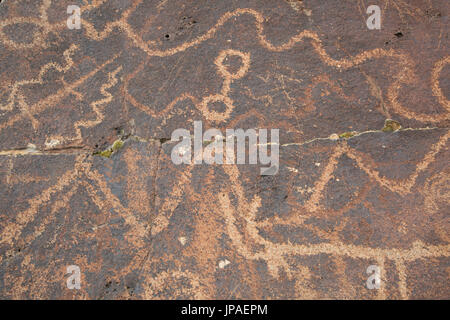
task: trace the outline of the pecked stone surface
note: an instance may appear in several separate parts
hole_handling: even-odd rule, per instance
[[[367,30],[365,3],[357,1],[191,1],[95,0],[91,1],[39,0],[35,1],[3,0],[0,5],[0,240],[0,298],[5,299],[255,299],[450,299],[449,192],[449,137],[450,103],[448,19],[449,4],[444,1],[372,1],[382,8],[382,30]],[[175,129],[184,128],[193,133],[193,121],[202,121],[204,128],[276,128],[280,130],[280,166],[277,175],[261,176],[260,165],[176,165],[170,160],[174,143],[168,140]],[[67,28],[67,6],[77,4],[81,7],[81,30]],[[69,290],[66,284],[68,265],[80,266],[81,290]],[[370,290],[366,287],[367,268],[373,264],[381,270],[381,288]]]

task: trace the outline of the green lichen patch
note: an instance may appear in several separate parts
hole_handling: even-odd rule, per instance
[[[339,138],[348,139],[356,135],[358,133],[354,131],[351,132],[345,132],[339,135]]]
[[[386,132],[394,132],[398,130],[402,127],[400,123],[394,120],[390,119],[386,119],[385,122],[384,126],[381,130],[381,131]]]
[[[112,146],[107,149],[103,151],[99,151],[94,153],[94,155],[97,155],[102,157],[109,158],[113,155],[112,154],[116,152],[123,147],[124,143],[125,142],[119,139],[114,142]]]
[[[124,142],[121,140],[116,140],[113,144],[112,149],[111,147],[112,151],[112,152],[116,152],[118,150],[123,147]]]
[[[212,143],[214,141],[212,140],[205,140],[207,141],[203,141],[203,146],[206,146]]]

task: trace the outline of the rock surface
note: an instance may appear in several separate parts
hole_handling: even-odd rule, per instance
[[[0,299],[326,299],[450,299],[450,192],[449,140],[450,100],[449,2],[438,0],[374,0],[382,9],[382,30],[367,29],[366,2],[322,0],[232,1],[54,0],[2,0],[0,6],[0,242]],[[260,176],[259,165],[174,165],[170,156],[174,144],[169,139],[177,127],[192,131],[194,121],[202,121],[205,128],[276,128],[280,130],[280,167],[276,176]],[[81,9],[81,29],[67,28],[67,6],[78,3]],[[68,265],[80,266],[81,290],[69,290],[66,284]],[[369,290],[366,284],[370,265],[376,265],[381,272],[381,288]]]

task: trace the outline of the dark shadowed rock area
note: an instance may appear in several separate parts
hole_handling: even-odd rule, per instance
[[[177,0],[2,0],[0,10],[0,299],[450,299],[450,97],[449,2],[440,0],[301,0],[241,0],[237,1]],[[202,121],[204,129],[279,129],[279,167],[276,175],[261,175],[261,164],[173,164],[170,155],[176,143],[170,140],[173,131],[181,127],[193,133],[194,121]],[[369,3],[381,7],[381,30],[369,30],[366,24]],[[82,28],[69,30],[67,6],[79,4]],[[67,288],[67,266],[79,266],[81,282],[79,290]],[[367,283],[372,265],[380,272],[380,288],[369,289]]]

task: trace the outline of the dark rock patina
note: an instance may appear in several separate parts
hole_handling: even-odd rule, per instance
[[[304,0],[229,1],[57,0],[2,0],[0,10],[0,299],[197,299],[303,299],[307,298],[382,299],[450,298],[449,222],[450,204],[449,130],[450,110],[449,2],[440,0],[374,0],[382,9],[382,30],[367,29],[366,1]],[[262,176],[257,165],[173,165],[171,134],[177,128],[191,129],[195,120],[213,128],[280,128],[280,167],[277,176]],[[82,28],[71,30],[66,25],[68,5],[78,3],[81,8]],[[81,267],[81,290],[68,290],[66,269],[70,264]],[[369,290],[366,286],[369,265],[381,267],[381,289]]]

